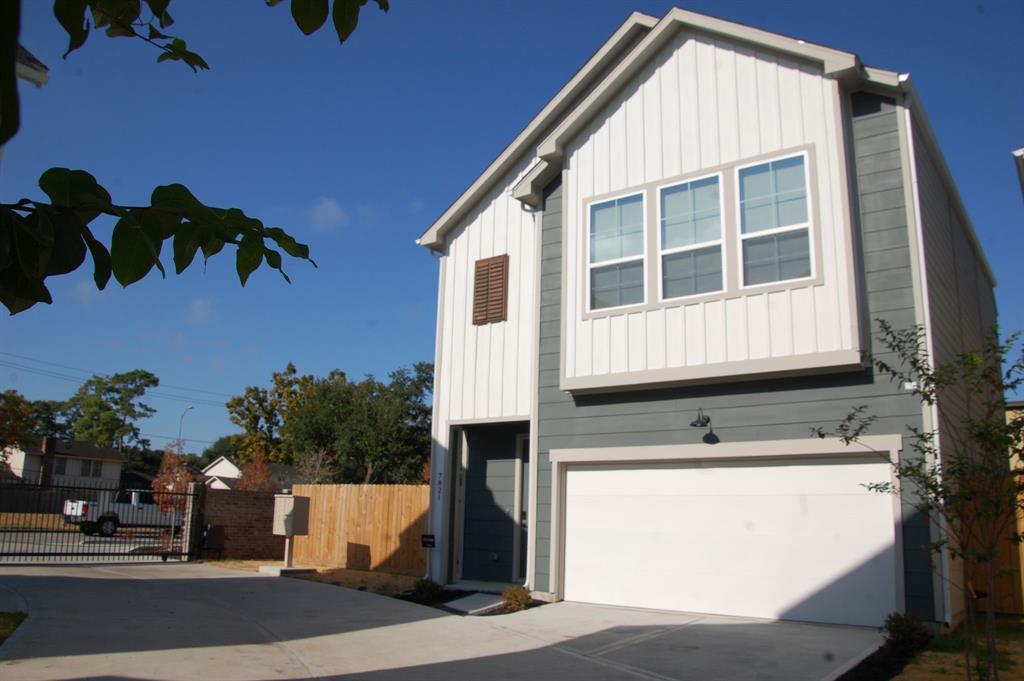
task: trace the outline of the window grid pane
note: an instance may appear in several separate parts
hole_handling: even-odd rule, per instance
[[[802,224],[808,221],[805,163],[803,156],[795,156],[743,169],[739,171],[741,232],[745,234],[776,228]]]
[[[594,263],[622,258],[642,255],[644,230],[643,217],[643,194],[638,194],[592,205],[590,211],[590,262]]]
[[[809,245],[809,233],[807,229],[800,229],[795,231],[747,239],[743,243],[743,259],[744,285],[748,286],[807,277],[811,275]]]
[[[715,246],[708,248],[691,250],[662,256],[662,283],[663,297],[667,299],[715,292],[723,290],[722,279],[721,246]]]
[[[591,310],[642,303],[644,298],[643,267],[642,260],[599,267],[591,268]]]
[[[662,189],[660,193],[661,209],[661,249],[674,248],[719,240],[721,236],[721,224],[719,190],[719,180],[717,176]]]

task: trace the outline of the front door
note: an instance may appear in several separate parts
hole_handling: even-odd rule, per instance
[[[521,434],[522,425],[503,425],[466,427],[464,441],[466,449],[462,457],[464,468],[462,477],[463,511],[461,557],[455,579],[509,583],[517,580],[526,567],[523,557],[526,542],[523,537],[525,508],[524,459],[523,452],[528,446],[528,438]]]

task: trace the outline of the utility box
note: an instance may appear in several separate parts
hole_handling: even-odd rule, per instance
[[[288,537],[308,534],[309,497],[295,496],[287,494],[275,494],[275,501],[272,531],[274,535],[280,535]]]

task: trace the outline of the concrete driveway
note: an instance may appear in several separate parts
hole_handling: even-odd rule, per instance
[[[0,649],[0,678],[35,679],[293,679],[316,678],[371,679],[558,679],[562,681],[615,679],[800,681],[831,678],[879,642],[874,630],[634,610],[559,603],[516,614],[488,617],[459,617],[393,599],[301,580],[264,577],[200,565],[164,565],[0,567],[0,610],[28,610],[29,618]]]

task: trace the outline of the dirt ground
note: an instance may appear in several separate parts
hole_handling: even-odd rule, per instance
[[[394,596],[405,591],[411,590],[420,577],[376,571],[365,571],[340,568],[316,568],[316,573],[297,575],[293,577],[356,589],[387,596]],[[280,561],[257,560],[252,561],[232,560],[221,560],[217,561],[203,561],[211,565],[232,569],[255,571],[262,565],[279,566],[284,564]]]

